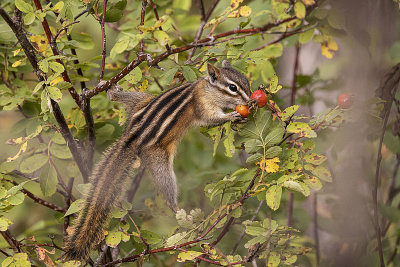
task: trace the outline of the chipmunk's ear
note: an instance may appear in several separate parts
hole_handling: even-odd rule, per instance
[[[214,82],[219,79],[220,72],[218,68],[208,63],[207,66],[207,71],[210,81]]]
[[[223,60],[222,65],[223,68],[232,68],[228,60]]]

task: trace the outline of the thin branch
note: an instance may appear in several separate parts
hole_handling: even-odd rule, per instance
[[[54,204],[46,201],[34,195],[34,194],[27,190],[23,188],[22,187],[21,192],[22,192],[37,203],[58,212],[65,213],[66,211],[67,210]],[[17,186],[18,184],[17,182],[13,181],[10,182]]]
[[[193,43],[197,43],[201,37],[202,34],[204,30],[204,28],[212,13],[219,2],[221,0],[215,0],[207,12],[207,14],[205,14],[205,10],[203,0],[198,0],[199,2],[201,13],[201,20],[200,25],[196,33]],[[191,59],[193,56],[196,50],[196,47],[194,47],[189,53],[188,57],[187,58],[187,63],[190,63]]]
[[[232,211],[235,209],[231,209],[223,214],[219,215],[212,225],[208,228],[197,238],[193,240],[174,246],[150,250],[145,253],[137,254],[132,256],[126,257],[108,263],[103,267],[112,266],[124,262],[132,262],[145,255],[149,255],[157,253],[171,251],[187,246],[197,243],[205,239],[206,236],[214,229],[216,225]],[[260,169],[258,169],[242,196],[233,206],[238,207],[251,195],[248,194],[252,187],[254,186],[255,180],[260,174]],[[240,264],[239,262],[230,264],[233,265]],[[199,256],[202,257],[203,255]]]
[[[101,251],[98,256],[96,260],[94,261],[93,266],[98,267],[96,266],[100,266],[101,262],[103,259],[107,251],[108,247],[106,243],[104,241],[104,243],[101,248]]]
[[[379,224],[378,201],[378,188],[379,184],[380,170],[382,158],[382,149],[383,141],[386,130],[386,128],[390,114],[390,112],[394,97],[398,87],[400,79],[400,64],[396,64],[386,76],[381,86],[376,90],[376,94],[384,100],[386,100],[381,116],[383,117],[383,121],[382,126],[378,149],[377,157],[376,170],[374,182],[374,186],[372,192],[373,202],[374,220],[376,235],[378,246],[378,250],[380,262],[381,267],[385,267],[382,244],[381,229]]]
[[[103,5],[103,11],[101,20],[101,22],[99,17],[99,19],[101,27],[102,37],[102,55],[101,68],[99,80],[100,81],[102,80],[104,76],[104,72],[106,55],[106,42],[105,25],[104,27],[106,13],[106,9],[108,0],[104,0]]]
[[[67,32],[68,27],[72,26],[71,25],[79,23],[81,21],[74,21],[70,23],[65,26],[59,30],[58,31],[54,37],[52,41],[53,43],[54,46],[56,43],[56,41],[59,36],[63,31]]]
[[[54,55],[59,55],[59,53],[57,47],[52,41],[53,39],[49,25],[46,18],[44,16],[42,23],[42,25],[46,35],[48,43],[50,46]],[[62,72],[62,76],[65,82],[71,83],[71,87],[67,88],[72,97],[75,101],[79,108],[81,108],[81,100],[78,94],[73,86],[65,67],[64,67],[64,71]],[[38,0],[33,0],[35,4],[37,10],[38,10],[42,11],[42,7],[40,1]],[[64,66],[63,63],[60,59],[56,59],[56,61]]]
[[[312,205],[313,211],[313,226],[315,243],[316,257],[316,266],[318,267],[320,262],[320,249],[319,242],[318,223],[318,205],[317,192],[314,192],[313,197],[313,207]]]
[[[91,173],[93,166],[93,159],[95,148],[96,140],[95,127],[90,105],[90,98],[87,98],[85,93],[86,93],[88,89],[84,87],[83,92],[82,102],[83,112],[87,128],[87,132],[88,140],[86,147],[86,157],[87,167],[88,173]],[[83,178],[84,183],[88,183],[89,181],[89,177],[88,176],[84,177]]]
[[[291,21],[297,17],[293,16],[288,18],[271,23],[269,23],[261,27],[256,28],[244,29],[237,29],[214,35],[200,40],[196,43],[193,43],[172,49],[170,51],[166,51],[162,53],[153,59],[147,54],[139,53],[135,59],[131,62],[117,74],[107,81],[103,83],[99,83],[95,88],[87,93],[87,97],[92,97],[109,88],[111,85],[116,83],[124,77],[142,62],[147,61],[150,66],[156,66],[160,62],[170,56],[170,55],[183,52],[195,47],[207,46],[211,46],[215,44],[214,41],[218,39],[232,35],[239,34],[251,34],[252,35],[268,31],[272,28]]]
[[[245,227],[244,227],[241,234],[233,247],[230,253],[230,255],[233,255],[235,252],[238,246],[243,238],[245,234]],[[250,220],[251,222],[254,221],[258,214],[261,208],[264,203],[264,200],[261,200],[259,204],[255,212],[255,213]]]
[[[159,17],[156,5],[154,4],[153,0],[150,0],[150,4],[152,5],[153,11],[157,20],[159,20]],[[166,50],[169,51],[170,51],[170,45],[169,47],[168,42],[165,46]],[[159,30],[162,31],[162,26],[161,27],[160,25]]]
[[[291,93],[290,106],[293,106],[295,102],[295,97],[297,89],[297,78],[299,62],[300,50],[300,45],[298,42],[295,47],[295,60],[293,69],[292,84]],[[288,211],[288,217],[287,222],[288,226],[292,226],[293,207],[294,195],[291,191],[289,194]]]
[[[144,21],[146,9],[148,2],[147,4],[147,0],[142,0],[141,18],[140,25],[142,26],[144,25]],[[143,39],[141,39],[139,45],[139,49],[140,53],[143,53],[144,48],[144,44]],[[143,34],[142,30],[140,30],[140,34]]]

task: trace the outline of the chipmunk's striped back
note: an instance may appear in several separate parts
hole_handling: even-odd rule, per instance
[[[225,122],[241,120],[241,115],[234,111],[228,113],[224,112],[229,109],[234,110],[237,104],[246,104],[249,99],[250,89],[247,79],[241,73],[231,68],[226,61],[221,69],[208,64],[208,76],[169,90],[155,98],[149,94],[141,92],[124,92],[115,85],[109,91],[109,98],[126,104],[129,117],[123,134],[104,154],[91,175],[91,188],[85,202],[84,206],[69,233],[65,244],[63,260],[84,260],[88,258],[90,252],[104,237],[104,230],[109,219],[112,207],[116,204],[124,192],[125,182],[132,167],[137,169],[142,164],[151,172],[156,186],[164,196],[168,205],[174,212],[178,211],[176,178],[173,169],[173,160],[177,144],[188,128],[194,125],[212,126],[221,124]]]

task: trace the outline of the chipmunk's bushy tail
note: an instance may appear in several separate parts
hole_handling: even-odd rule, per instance
[[[120,139],[106,152],[101,160],[97,165],[91,176],[91,189],[85,200],[84,206],[81,211],[73,226],[69,232],[64,247],[63,261],[74,260],[86,260],[89,256],[90,251],[104,238],[104,230],[108,223],[112,207],[118,202],[122,194],[125,192],[124,187],[127,176],[131,167],[138,168],[140,165],[140,161],[135,152],[129,149],[123,147],[123,143]]]

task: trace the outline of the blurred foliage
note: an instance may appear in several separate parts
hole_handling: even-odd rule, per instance
[[[340,49],[335,39],[344,34],[345,17],[323,1],[305,0],[290,1],[268,0],[221,0],[204,26],[205,36],[235,29],[251,29],[273,23],[278,25],[267,32],[248,35],[234,35],[208,46],[198,47],[191,60],[187,60],[190,50],[171,55],[153,68],[144,61],[118,82],[124,90],[145,91],[157,95],[164,90],[205,75],[207,61],[218,65],[224,58],[249,78],[253,90],[265,87],[270,99],[266,108],[258,108],[244,125],[225,124],[217,127],[190,131],[179,146],[175,166],[180,192],[180,209],[174,218],[163,201],[147,183],[142,183],[133,203],[123,202],[113,210],[113,218],[104,240],[110,248],[119,248],[119,257],[144,251],[147,244],[152,249],[178,245],[196,239],[224,213],[229,214],[218,222],[209,234],[215,237],[231,217],[236,218],[232,230],[215,248],[205,240],[185,247],[185,251],[173,250],[169,253],[158,253],[156,257],[141,257],[147,266],[171,266],[178,262],[190,262],[200,255],[223,265],[246,260],[250,254],[268,262],[268,266],[291,265],[316,266],[315,243],[305,234],[310,220],[302,205],[306,197],[333,179],[326,163],[326,146],[315,147],[318,140],[323,140],[341,125],[346,115],[334,102],[327,103],[330,108],[316,114],[306,115],[301,107],[311,107],[318,100],[318,92],[337,90],[340,82],[327,76],[317,68],[313,74],[295,76],[297,91],[295,102],[288,106],[283,96],[291,86],[278,83],[276,68],[286,49],[313,43],[319,46],[321,55],[331,60]],[[100,21],[103,15],[103,1],[42,1],[43,9],[38,11],[30,0],[3,0],[0,6],[11,16],[16,9],[22,12],[25,34],[35,48],[43,81],[38,81],[26,56],[5,21],[0,21],[0,107],[4,111],[21,113],[7,135],[7,151],[1,154],[0,177],[0,231],[12,230],[21,250],[13,251],[4,239],[0,245],[10,255],[3,258],[2,266],[59,265],[65,217],[79,211],[87,187],[55,120],[50,100],[59,102],[69,129],[82,147],[87,145],[87,125],[81,109],[76,106],[67,89],[73,86],[80,93],[79,84],[84,81],[90,90],[97,85],[101,61]],[[166,45],[173,49],[192,42],[201,22],[197,0],[161,0],[155,2],[159,16],[157,20],[151,6],[147,6],[143,25],[140,24],[142,2],[137,0],[109,0],[106,9],[107,54],[104,81],[114,77],[130,62],[135,59],[142,41],[145,52],[154,57],[166,51]],[[121,134],[126,117],[124,107],[109,101],[104,91],[90,99],[96,134],[96,159]],[[54,55],[41,25],[45,17],[48,21],[60,55]],[[27,190],[37,197],[66,209],[61,211],[51,210],[27,200]],[[291,227],[287,226],[287,206],[289,202],[287,192],[294,193],[295,220]],[[386,134],[385,143],[393,153],[399,154],[399,140],[394,134]],[[400,44],[396,41],[387,53],[394,63],[400,58]],[[382,211],[393,222],[398,221],[399,210],[383,206]],[[70,178],[74,178],[73,199],[64,199]],[[255,183],[243,205],[239,202],[253,178]],[[64,81],[63,71],[68,71],[71,82]],[[237,251],[229,252],[235,242],[240,242]],[[213,1],[203,1],[207,12]],[[246,232],[242,242],[239,238],[241,228]],[[75,19],[85,8],[88,12]],[[378,109],[370,113],[377,118]],[[38,213],[25,219],[27,213]],[[97,252],[93,252],[92,259],[96,259]],[[292,17],[288,22],[277,23]],[[261,210],[256,210],[261,200]],[[74,266],[71,261],[64,266]]]

